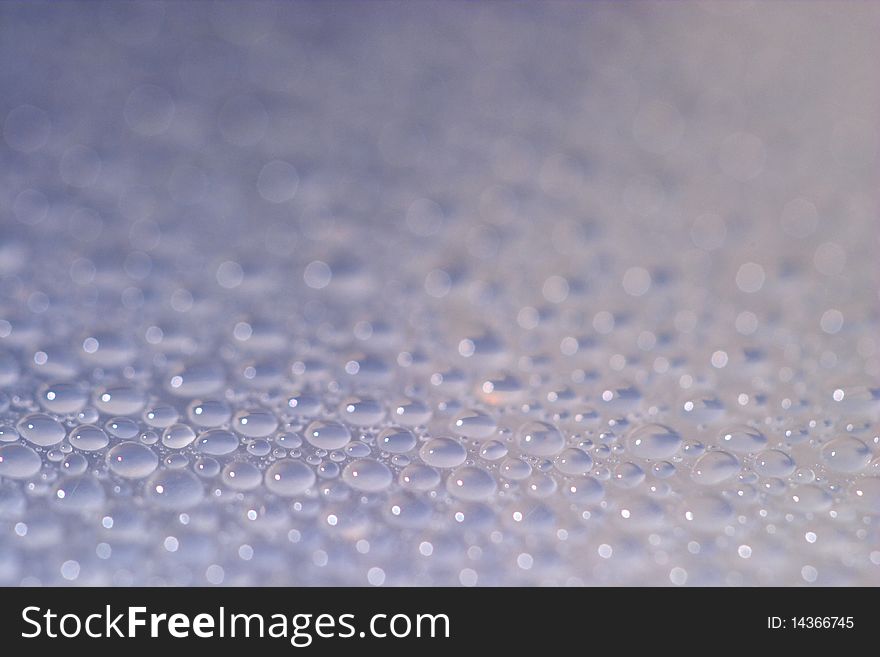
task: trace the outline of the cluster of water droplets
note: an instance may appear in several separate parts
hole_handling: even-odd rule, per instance
[[[870,224],[877,132],[863,121],[857,93],[842,105],[821,98],[859,51],[798,67],[798,55],[825,37],[823,12],[725,3],[733,18],[699,9],[573,6],[348,5],[341,15],[314,3],[26,5],[0,7],[3,121],[0,268],[0,584],[372,584],[880,584],[880,353],[875,272],[866,265],[878,245],[860,237]],[[869,34],[853,8],[841,19],[867,44]],[[769,23],[790,36],[773,49],[763,31]]]

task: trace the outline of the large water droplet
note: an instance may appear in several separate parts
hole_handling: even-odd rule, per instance
[[[650,459],[667,459],[677,453],[682,444],[682,439],[676,431],[664,425],[652,423],[635,428],[627,437],[626,444],[628,451],[637,458]]]
[[[313,485],[316,479],[314,471],[301,461],[289,459],[285,459],[274,462],[265,472],[265,485],[271,492],[284,497],[292,497],[303,493]]]

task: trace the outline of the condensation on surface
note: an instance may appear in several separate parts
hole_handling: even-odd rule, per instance
[[[880,368],[877,213],[880,13],[872,3],[233,3],[4,3],[0,12],[0,583],[34,585],[880,585]]]

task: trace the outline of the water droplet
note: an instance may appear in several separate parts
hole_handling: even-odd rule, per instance
[[[222,475],[223,482],[229,487],[235,490],[243,491],[252,490],[258,487],[262,480],[262,472],[254,465],[247,462],[234,462],[225,466]]]
[[[368,492],[374,492],[383,490],[391,484],[393,477],[391,470],[381,462],[371,459],[360,459],[350,463],[343,469],[342,476],[343,480],[355,489]]]
[[[489,415],[480,411],[474,410],[468,410],[460,413],[454,418],[451,424],[452,431],[461,436],[473,439],[485,439],[493,435],[497,428],[497,422]]]
[[[194,401],[188,406],[187,415],[190,421],[196,425],[202,427],[218,427],[229,421],[232,414],[232,409],[225,401],[217,400]]]
[[[449,474],[446,481],[446,488],[452,496],[460,499],[472,501],[485,500],[491,497],[495,492],[497,485],[492,475],[482,468],[471,466],[463,466],[456,469]]]
[[[718,442],[721,447],[737,453],[753,453],[759,451],[765,447],[767,443],[767,437],[757,429],[744,425],[735,425],[723,429],[719,434]]]
[[[179,418],[179,413],[173,406],[160,405],[154,406],[144,411],[143,416],[144,421],[150,426],[159,429],[164,429],[175,423]]]
[[[98,390],[94,397],[95,406],[104,414],[125,416],[137,414],[143,409],[146,403],[146,397],[143,391],[133,386],[127,385],[119,385],[102,388]]]
[[[821,453],[823,461],[834,470],[842,472],[856,472],[866,467],[871,459],[871,452],[861,440],[851,436],[842,436],[831,440],[822,446]]]
[[[467,452],[463,445],[455,439],[446,437],[439,437],[427,441],[421,448],[419,454],[423,461],[428,465],[440,468],[451,468],[462,464],[467,457]]]
[[[666,459],[677,453],[682,444],[682,439],[676,431],[664,425],[653,423],[640,426],[631,431],[626,440],[627,449],[634,457],[646,459]]]
[[[220,456],[232,453],[238,449],[239,441],[235,434],[225,429],[210,429],[198,435],[195,445],[195,450],[200,453],[215,456]]]
[[[278,428],[278,420],[270,411],[243,411],[236,414],[233,420],[233,428],[241,435],[252,438],[261,438],[271,435]]]
[[[586,474],[593,468],[593,461],[591,456],[585,451],[576,447],[566,449],[555,458],[555,467],[564,474],[572,476],[577,476]]]
[[[192,443],[196,437],[195,431],[188,425],[179,423],[168,426],[162,434],[162,444],[167,447],[173,449],[183,449]]]
[[[81,425],[72,430],[67,439],[73,447],[83,451],[97,451],[102,449],[108,445],[110,440],[105,431],[99,427],[87,424]]]
[[[80,411],[88,401],[88,393],[83,387],[75,383],[60,382],[41,386],[38,392],[38,399],[42,407],[49,412],[64,415],[74,414]]]
[[[42,461],[39,455],[32,449],[26,446],[17,444],[0,445],[0,476],[15,479],[26,479],[32,477],[38,473],[42,466]]]
[[[403,454],[412,450],[417,445],[417,440],[414,434],[409,429],[397,427],[389,427],[381,431],[377,439],[377,444],[381,450],[394,454]]]
[[[17,424],[17,429],[21,436],[28,441],[37,446],[46,447],[54,445],[60,442],[64,439],[66,433],[64,427],[50,416],[42,413],[35,413],[24,416]]]
[[[703,485],[714,485],[722,482],[736,475],[740,469],[740,463],[736,457],[726,452],[718,450],[713,450],[705,453],[695,461],[691,474],[692,479],[696,482]]]
[[[339,406],[339,417],[352,425],[364,427],[374,426],[378,424],[382,421],[386,414],[384,406],[375,399],[357,396],[346,398]]]
[[[146,477],[154,472],[158,465],[158,457],[152,450],[145,446],[135,442],[128,441],[117,444],[109,450],[106,456],[106,462],[111,471],[122,477],[135,479]]]
[[[202,485],[194,475],[186,470],[176,469],[158,470],[145,484],[146,498],[157,506],[164,509],[179,511],[194,507],[202,500],[204,493]]]
[[[419,464],[411,464],[403,469],[400,474],[399,478],[401,485],[412,490],[425,491],[434,489],[441,483],[441,475],[437,470],[430,466]]]
[[[265,485],[271,492],[284,497],[292,497],[303,493],[315,483],[316,477],[314,471],[301,461],[284,459],[275,462],[265,471]]]
[[[782,451],[778,450],[767,450],[759,453],[756,457],[754,466],[756,471],[762,476],[775,477],[786,477],[792,474],[796,467],[796,463],[789,455]]]
[[[519,431],[519,444],[524,454],[535,456],[553,456],[560,452],[565,445],[565,440],[561,432],[555,426],[539,421],[534,421],[524,424]]]
[[[351,439],[351,434],[348,428],[340,422],[329,420],[316,420],[309,424],[305,431],[305,438],[312,445],[320,449],[333,450],[343,448]]]

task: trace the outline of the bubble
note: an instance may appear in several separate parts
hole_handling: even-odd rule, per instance
[[[246,491],[255,489],[262,483],[262,472],[254,465],[247,462],[235,462],[225,466],[222,473],[222,481],[229,487],[238,491]]]
[[[463,445],[455,439],[446,437],[438,437],[430,440],[424,443],[419,452],[421,458],[427,465],[440,468],[452,468],[462,464],[467,459],[467,452]]]
[[[787,454],[780,450],[774,450],[770,449],[759,453],[755,458],[754,467],[759,475],[771,477],[786,477],[792,474],[796,467],[795,461]]]
[[[841,472],[857,472],[865,468],[871,460],[871,452],[863,441],[851,436],[840,436],[829,441],[822,446],[821,455],[824,462],[832,469]]]
[[[246,437],[253,438],[262,438],[271,435],[278,427],[278,421],[274,414],[268,411],[241,411],[234,416],[232,424],[236,432]]]
[[[666,459],[677,453],[681,447],[682,443],[680,435],[674,430],[665,425],[650,423],[636,428],[631,431],[626,440],[627,449],[634,457],[646,459]]]
[[[7,444],[0,446],[0,476],[15,479],[28,479],[38,474],[42,466],[42,461],[39,455],[32,449],[26,446],[18,444]]]
[[[714,485],[734,477],[740,470],[740,463],[736,457],[727,452],[717,450],[713,450],[705,453],[696,460],[691,471],[691,478],[700,485]]]
[[[265,485],[268,490],[283,497],[292,497],[303,493],[315,483],[316,478],[313,470],[301,461],[282,459],[272,464],[265,472]]]
[[[48,115],[44,110],[29,104],[24,104],[15,108],[8,113],[3,124],[3,138],[11,149],[25,153],[32,153],[42,148],[48,142],[51,130],[51,122]]]
[[[50,416],[42,413],[34,413],[25,416],[17,423],[16,427],[18,432],[24,439],[33,444],[42,447],[46,447],[54,445],[60,442],[64,439],[66,433],[64,427]]]
[[[718,437],[718,442],[721,447],[737,453],[753,453],[759,451],[765,447],[767,443],[767,439],[765,435],[758,430],[747,425],[734,425],[722,429]]]
[[[560,452],[565,445],[565,439],[560,431],[552,425],[541,421],[532,421],[523,425],[518,431],[518,443],[523,453],[533,456],[553,456]]]
[[[280,160],[273,160],[263,166],[258,177],[257,186],[260,196],[267,201],[278,204],[290,201],[296,194],[299,184],[299,177],[296,170],[290,163]]]
[[[199,453],[214,456],[220,456],[229,454],[237,450],[239,445],[239,441],[235,434],[230,431],[223,429],[210,429],[198,435],[195,444],[195,450]]]
[[[151,449],[139,443],[127,441],[116,444],[107,452],[106,459],[107,464],[112,472],[122,477],[136,479],[147,477],[155,471],[158,465],[158,457]]]
[[[109,444],[110,440],[105,431],[97,426],[88,424],[78,426],[69,433],[68,440],[73,447],[83,451],[98,451],[103,449]]]
[[[145,495],[150,502],[163,509],[179,511],[189,509],[199,504],[203,498],[204,492],[202,485],[195,475],[185,470],[177,469],[168,469],[155,472],[145,484]]]
[[[477,410],[466,410],[456,415],[450,426],[451,430],[463,437],[482,440],[494,435],[497,429],[497,423],[494,418],[487,414]]]
[[[485,500],[491,497],[496,491],[496,483],[492,475],[482,468],[471,466],[462,466],[452,471],[448,476],[446,482],[446,488],[452,496],[463,500],[474,501]]]
[[[94,395],[94,404],[100,412],[110,415],[128,416],[137,414],[142,411],[146,403],[146,396],[142,390],[136,387],[125,384],[100,388]]]
[[[42,407],[49,412],[65,415],[74,414],[80,411],[88,401],[88,392],[84,387],[75,383],[58,382],[50,384],[45,384],[40,387],[38,393],[38,399]]]
[[[394,454],[404,454],[412,450],[417,445],[417,440],[414,434],[408,429],[400,427],[387,427],[381,431],[377,438],[377,445],[382,450]]]
[[[175,104],[170,94],[164,89],[155,85],[146,84],[137,87],[131,91],[125,102],[123,114],[126,123],[130,129],[142,136],[149,137],[156,136],[166,131],[170,126],[175,113]]]
[[[352,396],[345,399],[339,406],[339,416],[351,425],[366,427],[378,425],[385,418],[386,412],[383,404],[376,400],[371,398],[358,396]]]
[[[394,478],[390,469],[379,461],[371,459],[359,459],[350,463],[343,469],[342,476],[343,480],[353,488],[367,492],[376,492],[388,488]]]

